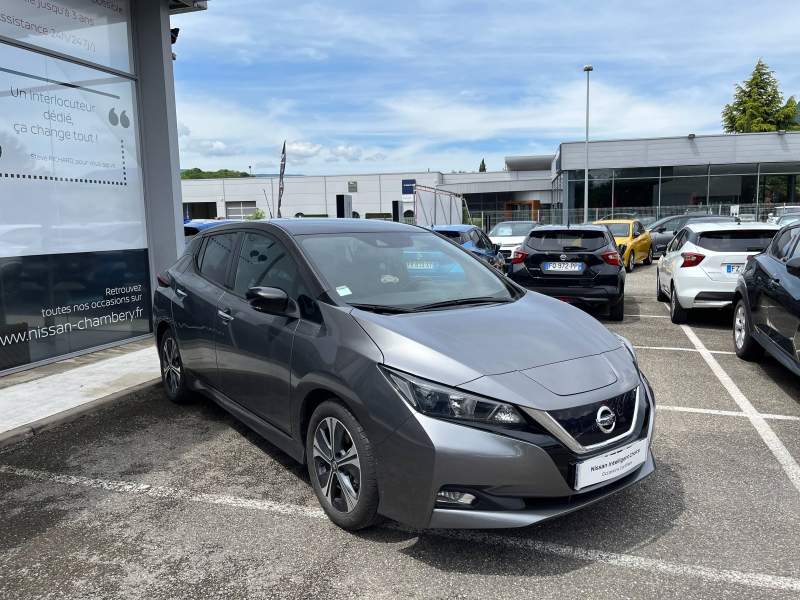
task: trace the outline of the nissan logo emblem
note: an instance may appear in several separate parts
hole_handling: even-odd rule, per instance
[[[561,262],[562,261],[566,261],[567,260],[567,256],[564,254],[563,253],[560,257]]]
[[[606,406],[603,406],[597,411],[596,422],[600,430],[604,433],[608,434],[613,431],[616,424],[616,416],[610,408]]]

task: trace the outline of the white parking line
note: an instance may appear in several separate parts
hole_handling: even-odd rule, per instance
[[[429,530],[416,534],[427,535],[541,552],[569,559],[600,563],[623,568],[701,579],[713,582],[741,585],[750,587],[794,591],[800,592],[800,579],[787,577],[731,570],[718,569],[675,563],[633,555],[616,553],[507,536],[489,531]],[[121,481],[107,480],[37,471],[0,464],[0,472],[43,481],[103,490],[118,493],[133,494],[250,509],[286,515],[297,515],[318,518],[324,517],[324,512],[320,509],[224,495],[200,493],[180,489]],[[383,527],[410,531],[405,525],[390,523]]]
[[[695,348],[666,347],[639,346],[634,346],[635,349],[657,350],[670,351],[698,352],[700,352]],[[714,351],[710,351],[712,354],[731,355],[735,354],[734,352],[724,351]]]
[[[624,316],[627,317],[632,317],[653,318],[660,318],[658,319],[666,318],[670,318],[669,316],[655,315],[647,315],[637,314],[625,313]]]
[[[684,332],[699,352],[719,380],[740,408],[747,416],[765,443],[775,456],[796,489],[800,492],[800,467],[760,413],[754,407],[707,349],[689,326],[680,325]]]
[[[744,417],[749,417],[746,413],[742,412],[708,409],[662,405],[657,405],[657,410],[663,410],[681,412],[706,414],[723,416]],[[760,413],[759,416],[764,419],[779,420],[800,421],[800,417],[796,416],[769,414]]]

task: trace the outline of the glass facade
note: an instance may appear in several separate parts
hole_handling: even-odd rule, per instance
[[[740,214],[747,215],[750,220],[766,220],[780,204],[800,204],[800,163],[784,163],[697,165],[616,169],[589,169],[589,198],[590,218],[599,219],[614,216],[638,218],[652,218],[690,212],[705,212],[729,215],[732,207],[739,206]],[[584,170],[565,172],[568,180],[567,197],[571,211],[581,212],[584,199]]]

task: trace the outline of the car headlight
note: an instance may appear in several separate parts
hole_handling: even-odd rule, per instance
[[[634,349],[630,341],[626,338],[617,334],[614,334],[622,346],[626,349],[630,356],[637,370],[638,370],[638,360]]]
[[[383,367],[383,372],[403,398],[419,411],[428,416],[449,418],[497,424],[517,425],[526,422],[515,407],[509,404],[476,396],[460,390],[436,384]]]

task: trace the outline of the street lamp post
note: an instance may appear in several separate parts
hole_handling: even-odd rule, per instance
[[[589,84],[589,73],[594,70],[592,65],[587,65],[582,68],[586,72],[587,78],[586,111],[586,125],[585,148],[585,167],[584,204],[584,223],[588,223],[589,219],[589,174],[588,176],[589,168]]]

